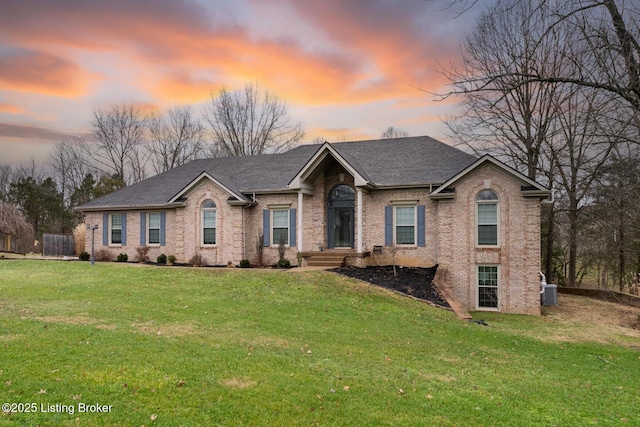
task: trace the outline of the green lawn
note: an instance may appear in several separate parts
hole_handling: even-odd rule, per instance
[[[562,335],[562,325],[544,317],[483,314],[490,327],[460,321],[452,314],[381,289],[324,272],[290,273],[253,270],[169,268],[116,264],[21,260],[0,260],[0,403],[15,403],[14,408],[36,412],[0,412],[0,425],[86,426],[133,425],[196,426],[200,425],[263,426],[321,425],[368,426],[535,426],[640,425],[640,342],[633,341],[614,345],[588,341],[570,342],[543,337]],[[112,406],[109,412],[79,412],[95,404]]]

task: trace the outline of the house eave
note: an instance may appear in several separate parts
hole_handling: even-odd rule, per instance
[[[173,202],[175,203],[156,204],[140,205],[130,206],[132,205],[122,206],[100,206],[84,208],[80,207],[73,208],[73,211],[76,211],[84,213],[87,212],[113,212],[149,210],[159,210],[186,207],[186,202]]]
[[[430,194],[429,197],[432,200],[450,200],[455,199],[455,192],[450,192],[452,193],[444,193]]]
[[[258,195],[283,194],[294,194],[298,192],[294,189],[286,188],[281,188],[279,189],[270,189],[248,190],[243,190],[240,192],[246,196],[246,197],[251,198],[253,194]]]
[[[551,191],[533,190],[529,190],[531,191],[521,191],[522,196],[526,198],[537,198],[544,199],[548,198],[551,194]]]
[[[229,200],[228,199],[227,204],[231,206],[251,207],[258,205],[256,204],[258,203],[254,201],[234,200]]]
[[[381,190],[409,189],[425,189],[430,192],[433,189],[438,188],[441,184],[441,182],[432,182],[428,183],[415,183],[393,184],[375,184],[370,186],[370,189]]]

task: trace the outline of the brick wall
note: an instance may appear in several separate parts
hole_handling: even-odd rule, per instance
[[[258,203],[255,207],[245,208],[246,239],[246,257],[254,266],[259,264],[257,248],[263,232],[263,210],[268,209],[270,205],[279,205],[297,209],[297,194],[291,193],[292,194],[270,195],[262,195],[256,196]],[[279,261],[278,242],[270,242],[270,246],[263,248],[263,258],[262,263],[265,265],[274,265]],[[289,260],[292,265],[297,265],[297,247],[287,245],[285,251],[285,258]]]
[[[140,212],[165,212],[166,217],[165,236],[166,243],[164,246],[156,245],[146,245],[150,247],[148,254],[149,259],[154,262],[160,254],[170,255],[176,253],[176,210],[136,210],[126,212],[126,246],[118,245],[103,245],[103,213],[86,213],[85,218],[85,224],[98,224],[99,229],[95,231],[95,250],[105,249],[109,251],[114,259],[121,253],[127,253],[129,261],[136,261],[138,258],[136,248],[140,247]],[[85,233],[85,248],[88,253],[91,249],[91,232]],[[120,214],[125,212],[109,212],[109,214]]]
[[[455,295],[468,310],[477,309],[477,265],[497,265],[499,273],[499,310],[503,312],[527,314],[540,314],[539,293],[540,247],[540,202],[537,198],[529,199],[522,197],[520,183],[488,163],[455,184],[456,195],[453,201],[440,201],[437,207],[439,228],[438,245],[438,263],[449,270],[448,281]],[[499,200],[499,247],[480,247],[476,245],[476,194],[486,188],[491,189],[497,193]]]
[[[176,247],[180,249],[176,254],[178,261],[187,262],[198,252],[205,260],[207,265],[226,265],[230,262],[235,266],[243,257],[242,207],[228,205],[229,194],[213,182],[205,179],[198,185],[191,189],[187,195],[186,207],[178,209],[177,217],[182,221],[176,221],[176,227],[182,230],[177,234]],[[216,205],[216,245],[204,245],[202,234],[202,213],[201,206],[205,200],[212,200]]]

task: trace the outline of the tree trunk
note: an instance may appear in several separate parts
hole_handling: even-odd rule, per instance
[[[625,262],[624,237],[624,232],[623,227],[620,227],[619,234],[620,239],[619,242],[618,257],[619,255],[619,270],[618,285],[621,292],[622,292],[624,284],[625,266]]]
[[[548,283],[553,283],[553,255],[554,233],[554,207],[550,205],[547,222],[545,256],[545,272],[547,279]]]
[[[577,200],[573,197],[570,196],[569,219],[569,262],[567,280],[567,286],[572,287],[576,287],[576,275],[577,253],[577,227],[578,219]]]

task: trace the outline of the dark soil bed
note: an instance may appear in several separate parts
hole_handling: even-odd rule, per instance
[[[365,268],[351,267],[342,267],[332,270],[333,271],[346,276],[359,279],[385,288],[390,289],[421,299],[426,300],[434,304],[449,308],[449,304],[442,296],[438,290],[432,283],[437,267],[429,268],[407,267],[396,267],[397,277],[394,277],[393,266],[374,266]]]

